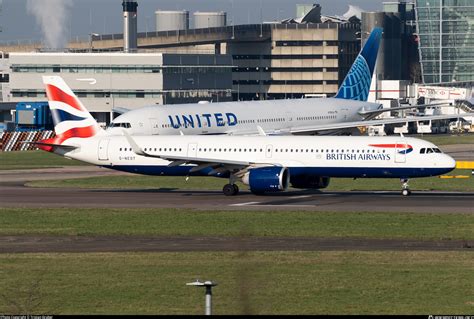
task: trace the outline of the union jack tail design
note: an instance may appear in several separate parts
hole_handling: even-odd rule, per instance
[[[50,139],[40,141],[38,147],[46,151],[53,151],[54,146],[61,146],[65,140],[72,138],[88,138],[94,136],[103,131],[95,120],[76,96],[60,76],[43,76],[43,82],[45,85],[50,108],[52,115],[54,124],[54,128],[56,136]]]

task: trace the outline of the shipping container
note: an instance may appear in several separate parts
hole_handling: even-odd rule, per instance
[[[16,131],[48,130],[52,130],[54,126],[48,102],[21,102],[16,105],[15,120]]]

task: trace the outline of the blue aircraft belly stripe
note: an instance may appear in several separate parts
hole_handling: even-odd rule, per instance
[[[379,178],[388,177],[386,178],[411,177],[426,177],[444,174],[449,172],[454,168],[396,168],[350,167],[290,167],[290,176],[294,177],[308,175],[331,177],[347,177],[351,178],[356,177]],[[161,166],[118,165],[112,166],[103,166],[105,167],[121,171],[147,175],[180,176],[207,176],[213,169],[209,168],[196,172],[190,173],[191,166],[179,166],[175,167]],[[219,173],[211,176],[220,177],[229,177],[228,173],[223,174]]]

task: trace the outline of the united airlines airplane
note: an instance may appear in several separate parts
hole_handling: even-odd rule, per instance
[[[223,187],[224,195],[236,195],[239,190],[235,182],[240,181],[248,185],[253,193],[277,192],[286,190],[290,184],[294,188],[317,189],[327,187],[331,177],[378,178],[399,178],[402,183],[402,195],[409,195],[408,178],[433,176],[446,173],[454,169],[455,161],[431,143],[419,139],[398,137],[279,136],[232,136],[222,135],[214,136],[204,135],[182,136],[132,136],[123,129],[123,135],[109,135],[102,129],[61,78],[47,75],[43,80],[45,84],[55,126],[56,137],[35,143],[39,148],[70,158],[112,169],[140,174],[153,175],[186,176],[195,175],[228,178],[230,182]]]
[[[239,135],[255,135],[262,131],[269,135],[312,134],[335,134],[352,130],[360,126],[388,124],[455,118],[459,115],[438,115],[421,117],[374,120],[372,119],[384,112],[413,108],[413,106],[383,109],[381,105],[367,102],[372,77],[377,57],[379,45],[382,34],[382,28],[375,28],[368,39],[342,84],[335,98],[227,102],[200,104],[186,104],[167,106],[149,106],[127,112],[117,117],[110,125],[108,129],[108,133],[121,135],[124,128],[132,135],[171,135],[182,134],[187,135],[216,134]]]

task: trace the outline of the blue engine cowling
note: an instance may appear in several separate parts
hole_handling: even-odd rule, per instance
[[[254,193],[275,192],[284,191],[288,188],[290,176],[288,168],[282,167],[262,167],[252,169],[247,172],[242,179],[242,182],[250,186],[250,190]]]
[[[320,189],[328,187],[328,186],[330,182],[330,178],[329,177],[325,177],[309,175],[302,175],[304,176],[298,175],[300,176],[292,176],[290,181],[293,188],[306,189]]]

